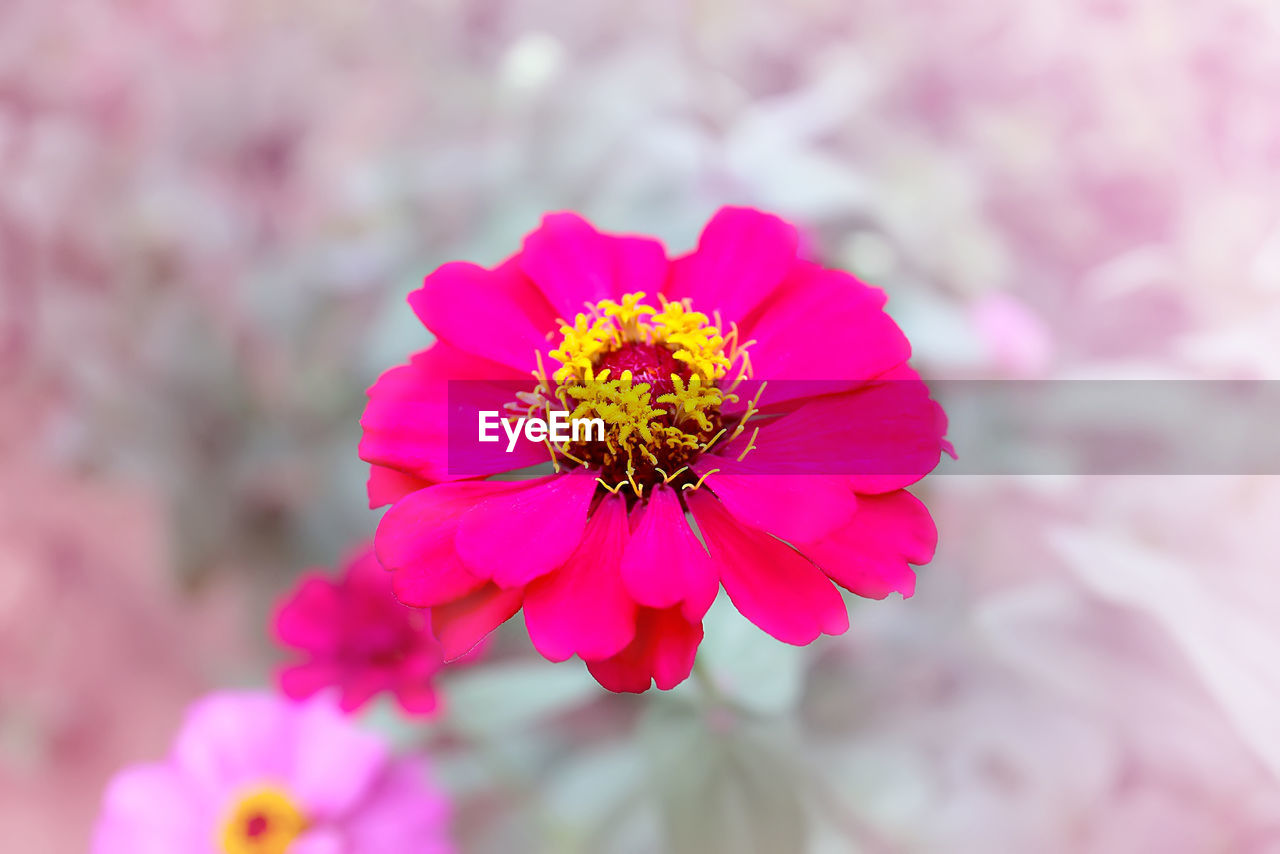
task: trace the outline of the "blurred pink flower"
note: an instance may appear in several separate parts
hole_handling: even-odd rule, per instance
[[[711,217],[695,251],[670,261],[658,240],[602,234],[575,213],[549,214],[515,257],[492,270],[463,262],[441,266],[410,299],[413,310],[440,341],[406,365],[386,372],[370,391],[360,456],[374,465],[369,487],[372,505],[393,504],[376,533],[378,558],[394,572],[401,601],[433,609],[433,622],[450,657],[464,651],[522,608],[533,645],[552,662],[579,656],[605,687],[620,692],[672,687],[687,678],[702,635],[701,621],[722,584],[737,609],[778,640],[799,645],[848,629],[848,617],[837,584],[866,597],[913,592],[915,565],[931,560],[937,535],[926,508],[904,489],[934,469],[945,446],[945,416],[907,364],[911,345],[883,308],[886,295],[846,274],[798,259],[796,228],[759,210],[726,207]],[[455,465],[460,434],[448,422],[458,407],[448,381],[478,379],[476,410],[502,410],[517,396],[534,416],[555,410],[608,423],[608,442],[523,443],[518,454],[477,455],[474,464]],[[547,463],[548,448],[557,473],[522,483],[464,480]],[[747,423],[763,407],[788,406],[778,418]],[[707,542],[704,550],[685,514],[692,513]]]
[[[273,624],[279,642],[304,654],[301,662],[284,665],[277,674],[282,692],[295,699],[304,699],[329,686],[340,689],[340,707],[345,712],[354,712],[381,691],[391,692],[406,713],[425,716],[437,710],[439,699],[432,680],[443,665],[441,648],[430,630],[425,612],[405,606],[394,597],[391,574],[379,564],[370,545],[357,550],[344,564],[340,577],[334,578],[318,573],[308,574],[279,606]]]
[[[0,411],[0,673],[0,836],[6,849],[82,853],[103,783],[124,760],[162,748],[161,733],[170,730],[185,705],[246,655],[236,611],[238,590],[221,583],[196,595],[184,595],[165,571],[170,551],[162,505],[148,492],[113,478],[66,472],[32,454],[32,424],[48,425],[45,413],[54,408],[41,394],[5,387]]]
[[[448,801],[429,781],[422,759],[395,759],[381,740],[358,729],[325,700],[296,704],[266,695],[223,693],[209,696],[192,706],[167,761],[125,769],[109,784],[95,834],[92,854],[196,854],[201,851],[233,854],[437,854],[454,850],[446,835]]]
[[[979,299],[971,308],[971,321],[986,347],[990,363],[1008,375],[1020,378],[1041,376],[1048,367],[1052,353],[1051,335],[1044,323],[1019,299],[1004,293],[993,293]]]

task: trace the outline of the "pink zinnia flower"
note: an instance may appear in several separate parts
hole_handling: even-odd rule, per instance
[[[430,785],[421,760],[392,758],[381,740],[358,729],[334,707],[321,699],[300,705],[267,695],[223,693],[198,701],[190,710],[168,761],[124,769],[109,784],[94,835],[93,854],[420,854],[440,854],[454,850],[445,835],[448,801]]]
[[[430,630],[426,612],[404,606],[394,595],[390,574],[378,563],[370,544],[354,552],[344,564],[340,578],[317,572],[306,575],[278,608],[274,622],[275,635],[282,644],[304,653],[302,661],[283,666],[278,673],[279,688],[290,698],[305,699],[326,688],[338,688],[341,708],[345,712],[354,712],[382,691],[392,693],[406,713],[423,716],[435,712],[439,700],[432,680],[444,665],[441,647]]]
[[[672,687],[688,676],[702,635],[701,620],[722,585],[742,614],[779,640],[800,645],[847,629],[847,611],[835,584],[869,597],[913,593],[913,569],[932,558],[937,534],[928,512],[905,488],[935,467],[944,448],[945,417],[908,366],[910,344],[883,310],[885,295],[847,275],[798,258],[796,228],[756,210],[725,208],[709,222],[695,251],[671,261],[652,238],[604,235],[574,213],[549,214],[516,256],[490,270],[468,263],[448,263],[429,276],[409,302],[438,342],[382,376],[370,390],[360,456],[371,464],[370,505],[390,504],[374,543],[402,602],[428,608],[447,657],[458,655],[522,608],[532,644],[552,662],[578,655],[605,687],[621,692]],[[473,447],[479,408],[600,419],[607,424],[605,442],[522,442],[508,454]],[[487,475],[549,462],[556,472],[531,480],[485,480]]]

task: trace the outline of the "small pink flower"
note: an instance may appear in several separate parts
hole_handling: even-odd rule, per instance
[[[168,760],[158,764],[135,766],[122,771],[109,783],[94,834],[92,854],[425,854],[443,854],[454,850],[446,835],[448,802],[429,782],[421,760],[393,758],[379,738],[358,729],[325,700],[296,704],[267,695],[227,693],[208,696],[191,707]]]
[[[282,666],[278,674],[279,687],[289,698],[305,699],[326,688],[335,687],[340,690],[340,707],[345,712],[354,712],[380,692],[391,692],[406,713],[426,716],[437,710],[438,698],[432,681],[443,665],[442,650],[428,626],[427,613],[403,605],[394,594],[390,574],[378,563],[371,546],[365,546],[352,555],[337,578],[318,572],[307,575],[278,607],[273,627],[280,643],[304,654],[303,661]]]
[[[655,239],[605,235],[571,212],[548,215],[515,256],[491,270],[464,263],[445,264],[409,300],[437,343],[381,377],[369,391],[360,456],[373,465],[369,486],[371,506],[391,505],[374,538],[379,560],[393,572],[400,601],[429,609],[447,658],[460,654],[521,609],[533,645],[550,661],[580,657],[604,686],[619,692],[672,687],[688,676],[703,632],[701,620],[722,586],[741,613],[779,640],[798,645],[846,630],[849,617],[835,583],[870,598],[914,591],[912,568],[932,559],[937,534],[927,509],[904,489],[934,468],[945,448],[945,417],[910,367],[908,340],[883,310],[886,295],[843,273],[800,259],[794,226],[753,209],[725,208],[709,222],[695,251],[671,261]],[[508,451],[474,443],[481,409],[549,416],[556,411],[606,422],[606,441],[518,442]],[[555,472],[533,480],[486,480],[492,474],[553,462]]]

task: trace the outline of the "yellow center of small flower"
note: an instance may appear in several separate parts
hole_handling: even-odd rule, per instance
[[[222,827],[221,850],[226,854],[286,854],[291,844],[307,828],[307,820],[293,800],[283,790],[273,786],[262,786],[248,792],[235,803]]]
[[[645,293],[626,293],[620,302],[605,299],[577,315],[572,324],[561,320],[559,345],[549,354],[560,364],[549,377],[539,359],[538,386],[531,394],[521,394],[518,408],[530,413],[564,408],[572,419],[600,419],[605,425],[604,441],[547,442],[555,465],[579,465],[598,471],[601,484],[614,493],[629,486],[636,498],[642,498],[647,484],[676,482],[694,488],[701,482],[689,472],[689,464],[715,444],[735,439],[756,409],[754,400],[743,411],[727,417],[721,408],[738,400],[733,390],[752,373],[747,351],[751,342],[741,342],[735,325],[726,332],[720,319],[694,310],[689,300],[670,301],[659,295],[657,305],[644,301]]]

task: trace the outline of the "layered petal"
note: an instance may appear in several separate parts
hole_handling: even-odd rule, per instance
[[[441,649],[428,628],[426,615],[397,601],[395,581],[400,581],[400,598],[435,604],[464,596],[484,583],[463,571],[438,573],[403,571],[391,574],[379,562],[369,545],[354,550],[337,576],[315,574],[304,579],[279,610],[274,627],[282,643],[306,654],[302,661],[279,670],[278,683],[286,696],[302,700],[332,686],[340,690],[340,710],[352,714],[379,693],[405,688],[430,694],[432,678],[442,665]],[[457,557],[450,554],[448,559],[457,568]]]
[[[313,574],[303,578],[294,591],[277,610],[273,625],[277,639],[285,645],[320,653],[331,653],[337,650],[337,636],[333,628],[341,619],[343,604],[338,591],[329,579],[319,575]]]
[[[433,684],[433,677],[442,664],[439,658],[432,658],[419,654],[409,661],[401,668],[398,679],[393,689],[397,700],[402,708],[411,715],[429,715],[439,707],[439,696]]]
[[[652,295],[660,291],[667,280],[668,264],[662,244],[654,239],[604,235],[575,213],[563,212],[545,215],[540,227],[526,237],[519,261],[520,268],[540,289],[559,316],[570,323],[586,306],[607,299],[619,300],[623,294],[637,291]]]
[[[446,604],[463,597],[482,586],[486,581],[468,571],[456,555],[451,555],[437,562],[424,561],[416,564],[410,569],[402,569],[394,574],[392,583],[395,597],[404,605],[417,608],[426,608]]]
[[[552,661],[563,661],[575,654],[586,660],[603,659],[616,654],[631,642],[635,634],[636,605],[628,594],[620,574],[620,565],[627,542],[629,526],[625,500],[619,496],[607,496],[594,511],[579,547],[562,567],[530,584],[525,593],[525,620],[531,641],[542,655]]]
[[[468,654],[491,632],[520,610],[524,592],[520,589],[503,589],[492,583],[485,584],[460,599],[430,609],[431,628],[441,646],[443,659],[447,662],[454,661]]]
[[[343,669],[333,662],[316,660],[282,667],[277,674],[277,682],[283,694],[291,699],[298,700],[308,699],[320,691],[340,683],[344,675]]]
[[[590,472],[576,471],[566,475],[554,475],[520,485],[517,489],[503,491],[479,502],[461,517],[456,538],[457,552],[467,569],[479,577],[490,578],[501,587],[520,587],[561,565],[580,543],[587,520],[587,511],[598,483]]]
[[[894,321],[884,312],[885,294],[841,271],[829,270],[808,262],[801,262],[742,332],[744,340],[754,340],[749,352],[754,370],[754,381],[741,387],[742,397],[749,400],[754,394],[754,384],[768,380],[767,405],[840,391],[877,377],[906,362],[911,354],[910,343]]]
[[[755,447],[744,459],[750,470],[763,474],[840,475],[859,493],[892,491],[918,481],[937,466],[944,446],[945,421],[923,382],[908,379],[883,381],[849,392],[808,401],[779,418],[762,420]],[[748,431],[713,455],[729,461],[745,453],[751,435]]]
[[[697,490],[689,497],[688,504],[705,538],[726,592],[740,612],[764,631],[781,641],[797,645],[809,644],[821,634],[839,634],[848,629],[848,616],[843,600],[829,579],[813,564],[794,549],[763,532],[738,522],[712,495]]]
[[[396,675],[393,669],[367,663],[363,666],[348,667],[339,686],[338,707],[345,714],[353,714],[379,694],[392,689],[396,681]]]
[[[637,505],[632,514],[634,527],[622,558],[621,575],[628,594],[638,603],[651,608],[664,609],[680,604],[684,616],[691,621],[699,621],[710,607],[719,589],[718,577],[708,555],[686,520],[684,511],[674,490],[664,485],[659,485],[650,491],[647,503]]]
[[[409,494],[432,485],[432,481],[380,465],[371,465],[370,474],[367,480],[367,490],[369,509],[375,509],[394,503]]]
[[[928,515],[896,493],[934,469],[947,445],[945,416],[908,364],[911,346],[884,310],[885,295],[850,276],[798,259],[795,227],[754,209],[729,207],[715,213],[693,252],[671,263],[657,240],[603,234],[576,213],[549,213],[512,259],[493,269],[449,263],[430,275],[409,302],[439,342],[381,379],[370,391],[360,455],[371,463],[370,504],[391,503],[377,534],[377,557],[392,571],[398,599],[427,609],[446,658],[458,658],[522,607],[533,646],[553,662],[579,655],[605,687],[626,692],[670,687],[687,677],[702,634],[700,622],[722,585],[742,613],[778,640],[801,645],[848,628],[844,600],[834,581],[870,596],[910,590],[912,560],[932,551]],[[566,448],[567,473],[519,482],[472,480],[547,463],[544,444],[516,441],[513,455],[486,430],[476,431],[478,412],[502,408],[534,384],[531,368],[554,369],[558,322],[582,314],[582,327],[560,331],[560,354],[572,365],[556,380],[589,412],[599,411],[617,441],[648,461],[633,472],[617,450]],[[681,404],[728,426],[766,380],[770,382],[750,430],[710,452],[698,449],[702,435],[651,432],[644,425],[663,418],[629,397],[635,389],[590,388],[604,368],[666,388],[679,357],[707,377],[748,338],[755,379],[735,388],[738,398],[719,409],[704,389],[681,386],[672,392]],[[690,301],[698,315],[684,318],[660,300],[638,307],[597,307],[631,292]],[[687,496],[652,478],[652,471],[689,471],[704,480]],[[434,705],[435,696],[416,682],[392,682],[407,704]],[[632,477],[632,501],[599,490],[597,475],[617,481]],[[300,669],[300,689],[317,674]],[[690,416],[674,426],[709,422]]]
[[[673,262],[667,296],[677,299],[691,298],[695,309],[708,315],[719,310],[725,322],[741,322],[780,286],[797,260],[798,235],[795,227],[776,217],[750,208],[726,207],[716,213],[702,232],[697,248],[691,253]]]
[[[635,639],[616,655],[606,659],[587,662],[588,669],[601,685],[611,691],[638,693],[646,691],[654,684],[661,690],[669,690],[685,680],[691,672],[703,634],[702,623],[688,620],[679,608],[658,609],[642,608],[637,615]]]
[[[844,525],[854,516],[857,500],[845,479],[837,476],[766,474],[753,473],[750,455],[746,465],[732,458],[710,457],[700,460],[692,469],[701,476],[708,473],[705,483],[733,516],[749,526],[759,529],[791,543],[819,538]]]
[[[460,517],[486,498],[523,487],[519,482],[466,481],[439,485],[409,495],[392,507],[381,519],[375,538],[377,556],[382,565],[395,573],[393,583],[396,596],[405,604],[420,607],[442,604],[462,596],[478,587],[485,580],[467,571],[458,557],[455,542]]]
[[[927,508],[905,489],[887,494],[862,496],[851,523],[814,542],[801,543],[798,548],[818,565],[829,577],[853,593],[870,598],[881,599],[893,591],[908,597],[914,593],[915,573],[910,564],[923,565],[932,560],[937,542],[937,529]]]
[[[450,439],[468,440],[475,435],[480,410],[501,410],[528,379],[528,374],[466,353],[442,341],[414,356],[409,363],[386,371],[367,392],[369,399],[361,419],[363,433],[359,448],[360,458],[376,466],[370,478],[369,495],[371,503],[379,506],[405,492],[415,483],[446,481],[485,475],[532,466],[547,461],[546,450],[522,442],[510,453],[450,454]],[[398,478],[378,471],[379,467],[400,473]],[[471,447],[458,442],[459,449]]]
[[[466,352],[526,373],[536,367],[535,353],[547,354],[551,349],[545,334],[554,328],[555,314],[535,285],[522,274],[513,260],[491,270],[467,262],[453,262],[443,265],[425,279],[423,287],[409,295],[409,303],[423,324],[440,339]]]

